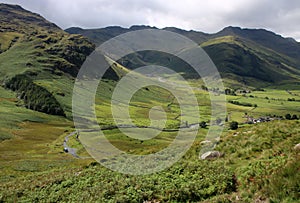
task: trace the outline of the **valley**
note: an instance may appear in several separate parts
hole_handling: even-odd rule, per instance
[[[206,51],[217,67],[223,80],[224,90],[208,88],[200,77],[188,66],[177,58],[164,53],[147,51],[131,54],[117,61],[107,58],[110,67],[98,85],[94,104],[90,106],[87,100],[86,106],[95,110],[96,123],[113,146],[124,152],[134,155],[147,155],[157,153],[171,145],[181,127],[186,130],[186,134],[196,131],[196,138],[185,155],[175,164],[157,173],[141,175],[122,174],[108,169],[99,163],[89,154],[84,142],[85,135],[93,135],[93,132],[77,132],[73,121],[72,108],[73,90],[77,75],[83,63],[99,45],[117,35],[140,29],[158,29],[146,26],[133,26],[129,28],[113,27],[93,29],[70,28],[64,31],[39,15],[14,5],[0,4],[0,187],[0,202],[255,202],[296,202],[300,199],[299,182],[300,157],[299,148],[295,147],[300,141],[300,57],[300,43],[282,37],[267,30],[245,29],[234,27],[228,27],[215,34],[181,30],[177,28],[164,28],[164,30],[178,33],[193,40]],[[125,94],[133,87],[118,86],[119,82],[131,72],[132,81],[136,77],[146,81],[146,76],[134,71],[139,67],[151,64],[165,66],[179,73],[191,88],[187,89],[176,75],[154,75],[150,78],[157,84],[144,87],[135,92],[129,103],[129,112],[132,124],[118,116],[118,124],[112,112],[112,103],[116,103],[119,109],[127,104],[112,99],[115,89]],[[226,115],[222,117],[211,117],[211,108],[212,97],[216,101],[215,105],[222,105],[225,97]],[[203,149],[213,144],[217,144],[213,150],[223,155],[216,158],[204,160],[200,158]],[[194,95],[199,105],[195,107],[191,101],[184,101],[185,114],[181,114],[180,100],[187,95]],[[134,132],[136,128],[144,129],[144,133],[135,139],[124,134],[122,130]],[[206,137],[210,129],[223,127],[220,137]],[[169,89],[163,88],[158,84],[166,84],[177,90],[180,97],[176,98]],[[269,118],[269,122],[252,122],[260,118]],[[238,122],[238,129],[232,129],[231,122]],[[96,126],[83,126],[90,130]],[[90,146],[98,146],[96,140]],[[150,137],[153,132],[158,134],[154,137]],[[82,116],[82,120],[90,118]]]

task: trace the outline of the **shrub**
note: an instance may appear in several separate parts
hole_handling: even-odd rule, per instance
[[[297,115],[293,115],[291,119],[294,120],[298,120],[298,116]]]
[[[287,101],[296,101],[295,98],[288,98]]]
[[[292,116],[291,118],[291,114],[286,114],[285,117],[287,120],[291,120]]]
[[[231,130],[235,130],[238,129],[238,122],[234,121],[233,120],[230,124],[230,126],[229,126]]]
[[[201,121],[203,122],[200,122],[199,126],[202,128],[206,128],[207,127],[207,123],[205,121]]]
[[[249,103],[236,101],[230,100],[229,103],[230,103],[241,106],[252,107],[257,107],[257,104],[253,104]]]

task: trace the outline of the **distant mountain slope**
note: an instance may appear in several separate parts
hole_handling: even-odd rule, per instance
[[[243,39],[239,37],[229,36],[224,36],[226,37],[215,38],[202,44],[202,46],[212,59],[223,76],[228,77],[232,77],[243,85],[252,86],[256,86],[253,83],[253,79],[271,84],[294,83],[295,81],[299,81],[300,72],[295,61],[290,58],[262,46]],[[261,85],[261,83],[257,83],[257,85]]]
[[[258,29],[243,29],[235,27],[228,27],[215,34],[210,34],[194,31],[187,31],[172,27],[164,28],[166,30],[181,34],[193,40],[197,43],[202,46],[212,59],[221,73],[223,77],[238,81],[242,85],[252,86],[292,84],[299,81],[300,75],[300,43],[288,38],[284,38],[276,34],[266,30]],[[177,71],[184,72],[187,78],[196,78],[195,73],[181,62],[177,60],[170,60],[170,56],[159,53],[150,53],[147,51],[125,57],[122,61],[124,66],[133,69],[151,63],[163,65],[172,68]],[[140,29],[158,29],[154,27],[144,26],[133,26],[129,28],[115,27],[85,30],[80,28],[70,28],[65,31],[76,34],[82,34],[98,45],[111,38],[124,33]]]
[[[231,35],[238,36],[245,39],[248,39],[256,43],[271,49],[275,51],[290,57],[298,60],[299,63],[300,59],[300,43],[291,38],[284,38],[281,36],[267,30],[263,29],[242,29],[238,27],[227,27],[215,35],[216,36],[222,36]]]

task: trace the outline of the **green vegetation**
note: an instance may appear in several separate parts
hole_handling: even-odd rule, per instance
[[[244,196],[246,203],[255,197],[254,196],[276,202],[297,202],[299,198],[299,181],[296,181],[297,176],[299,176],[295,170],[299,170],[299,153],[293,149],[294,145],[300,142],[299,131],[297,127],[300,121],[278,121],[274,122],[261,124],[250,127],[244,127],[233,133],[234,137],[229,135],[223,139],[217,149],[225,153],[225,160],[227,156],[227,164],[237,167],[236,170],[236,174],[238,178],[240,195]],[[283,184],[286,186],[282,188]]]
[[[85,162],[70,159],[69,164],[74,162],[81,163],[80,166],[65,166],[68,170],[53,168],[40,173],[42,160],[28,161],[19,164],[14,170],[27,174],[22,180],[13,178],[8,182],[2,184],[1,199],[9,201],[15,199],[26,201],[99,201],[103,202],[114,201],[171,201],[176,202],[189,201],[193,202],[210,199],[210,201],[235,200],[237,195],[242,202],[249,202],[253,199],[259,198],[267,200],[286,202],[297,202],[299,195],[299,183],[295,176],[299,167],[299,153],[293,151],[294,144],[299,142],[299,132],[296,127],[300,123],[297,121],[280,121],[272,123],[267,123],[249,127],[239,128],[237,136],[232,136],[231,132],[224,134],[217,149],[225,153],[225,157],[212,161],[200,161],[197,156],[201,147],[197,141],[184,158],[169,169],[153,175],[137,176],[123,175],[109,170],[91,161]],[[282,185],[290,185],[282,190]]]
[[[300,72],[298,68],[300,64],[299,55],[300,51],[299,44],[265,30],[245,29],[229,27],[215,34],[209,34],[193,31],[186,31],[175,28],[165,28],[164,30],[171,31],[185,36],[193,40],[197,43],[201,45],[213,61],[221,74],[226,80],[224,81],[227,86],[231,88],[235,88],[252,87],[260,89],[270,86],[277,89],[299,89],[299,82]],[[145,51],[130,55],[119,61],[121,63],[128,68],[133,69],[151,63],[162,65],[182,73],[185,78],[199,78],[189,66],[176,58],[169,55],[152,51]],[[110,27],[98,29],[92,29],[70,28],[65,31],[74,34],[82,34],[98,45],[118,35],[139,29],[148,29],[151,27],[145,26],[133,26],[128,29],[114,26],[116,27]]]
[[[49,93],[46,89],[35,84],[27,77],[23,75],[17,75],[4,84],[5,87],[18,92],[19,96],[19,98],[23,100],[26,108],[28,108],[37,111],[43,112],[48,114],[65,116],[65,114],[62,108],[53,95]]]
[[[232,121],[231,123],[230,121],[230,126],[229,126],[231,130],[235,130],[238,129],[238,122],[234,121]]]
[[[206,128],[207,127],[207,123],[205,121],[201,121],[199,125],[201,128]]]
[[[236,105],[237,105],[249,107],[257,107],[257,104],[245,103],[237,101],[233,101],[231,100],[228,102]]]
[[[282,43],[276,47],[276,43],[269,42],[275,37],[268,32],[269,40],[253,39],[252,35],[261,36],[266,31],[256,31],[228,28],[214,35],[208,35],[171,28],[166,29],[181,33],[197,41],[212,56],[222,75],[227,89],[223,92],[217,89],[208,89],[181,60],[157,52],[143,52],[127,57],[132,60],[132,66],[126,67],[122,64],[107,58],[111,67],[99,85],[95,98],[95,110],[98,122],[108,140],[116,147],[131,154],[144,155],[157,152],[167,147],[174,139],[180,126],[188,127],[199,124],[200,129],[192,146],[180,161],[169,168],[156,174],[137,176],[126,175],[111,171],[98,164],[89,155],[76,136],[69,137],[68,146],[76,149],[77,158],[63,151],[65,137],[75,131],[72,120],[72,94],[75,77],[82,63],[95,46],[82,36],[67,34],[41,17],[16,6],[0,4],[0,80],[1,84],[0,89],[0,202],[144,202],[254,202],[297,202],[300,198],[299,172],[300,153],[293,147],[300,142],[299,119],[300,97],[299,82],[300,72],[297,68],[297,47],[295,52],[283,48],[290,43],[277,38]],[[111,107],[111,98],[118,81],[136,65],[152,63],[170,67],[177,71],[185,73],[192,88],[191,92],[178,86],[178,93],[195,94],[199,104],[200,124],[197,118],[191,116],[196,109],[188,100],[186,104],[187,114],[182,114],[178,100],[168,90],[154,86],[143,87],[134,94],[129,104],[129,111],[132,121],[136,126],[145,128],[150,125],[149,112],[153,113],[155,122],[160,124],[163,120],[161,114],[163,109],[167,118],[166,125],[152,131],[161,131],[155,138],[148,140],[141,140],[130,138],[121,132],[112,116]],[[206,136],[209,128],[213,129],[217,125],[224,125],[224,131],[215,148],[223,156],[209,160],[199,160],[200,151],[212,142]],[[119,34],[142,27],[135,26],[129,29],[114,27],[95,31],[91,30],[71,29],[75,32],[82,32],[94,42],[99,43]],[[217,99],[226,95],[227,103],[227,117],[211,118],[210,90]],[[273,121],[248,125],[250,118],[270,117]],[[168,79],[176,83],[176,77],[169,75]],[[129,89],[120,86],[121,91],[125,94]],[[162,107],[151,112],[152,108],[158,106]],[[136,73],[133,77],[145,77]],[[128,123],[120,121],[124,126]],[[120,101],[119,106],[125,105]]]

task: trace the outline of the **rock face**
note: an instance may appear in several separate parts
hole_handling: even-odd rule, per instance
[[[300,143],[299,143],[294,146],[294,150],[299,151],[300,151]]]
[[[205,153],[200,156],[200,159],[205,160],[211,159],[218,158],[224,155],[220,152],[218,151],[209,151]]]

